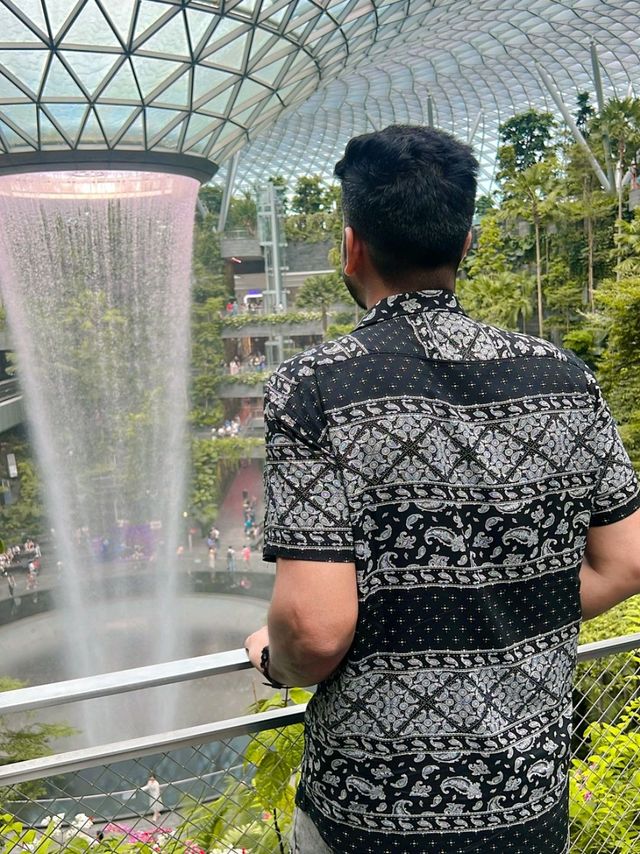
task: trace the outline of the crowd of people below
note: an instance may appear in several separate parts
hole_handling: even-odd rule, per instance
[[[244,543],[239,550],[243,568],[247,571],[251,565],[252,551],[259,548],[262,531],[262,526],[258,523],[257,516],[258,499],[255,495],[250,498],[247,492],[243,490],[243,504],[242,508],[243,518]],[[219,530],[214,524],[207,534],[208,564],[210,571],[216,571],[220,554],[220,541],[221,535]],[[238,561],[236,549],[232,544],[228,544],[225,553],[225,567],[227,572],[232,573],[236,572],[238,568]]]
[[[258,372],[265,371],[267,364],[266,355],[263,353],[252,353],[248,358],[243,361],[236,355],[232,358],[228,364],[228,369],[229,375],[234,376],[244,372],[249,372],[253,371]]]
[[[0,572],[6,581],[11,605],[12,615],[19,606],[20,601],[19,592],[30,593],[37,597],[39,575],[41,571],[41,561],[42,555],[40,545],[33,539],[27,538],[24,543],[10,546],[0,553]],[[22,592],[18,590],[19,585],[15,578],[18,572],[25,573]]]

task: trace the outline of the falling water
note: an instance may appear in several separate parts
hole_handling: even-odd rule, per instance
[[[60,585],[68,638],[67,671],[70,678],[174,658],[175,631],[171,630],[176,584],[175,557],[183,521],[186,450],[187,379],[189,350],[190,260],[197,182],[190,178],[156,173],[83,171],[22,174],[0,177],[0,280],[33,440],[43,476],[46,501],[61,575]],[[139,614],[147,619],[141,637],[140,626],[131,627],[131,601],[121,614],[114,586],[126,567],[138,573],[142,592]],[[122,735],[122,711],[101,720],[93,708],[83,722],[91,739]],[[121,632],[101,633],[102,624],[122,622]]]

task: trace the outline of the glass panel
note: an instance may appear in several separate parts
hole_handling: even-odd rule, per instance
[[[19,7],[24,16],[28,18],[41,30],[43,34],[48,35],[48,30],[43,12],[41,0],[19,0]]]
[[[206,61],[209,63],[238,71],[242,71],[244,64],[244,55],[248,37],[248,33],[244,33],[229,43],[217,48],[212,52],[207,53]]]
[[[183,120],[157,143],[153,148],[160,148],[164,149],[177,150],[180,138],[184,125],[184,120]]]
[[[197,101],[208,92],[212,91],[219,86],[225,83],[230,84],[238,79],[226,72],[197,65],[194,71],[193,102]]]
[[[208,128],[210,133],[220,125],[220,120],[213,119],[210,117],[197,114],[194,114],[190,117],[185,147],[189,147],[192,141]]]
[[[86,112],[86,104],[47,104],[47,111],[53,118],[62,129],[73,145],[78,135]]]
[[[187,71],[171,84],[162,92],[156,96],[153,103],[158,105],[165,104],[175,106],[183,106],[186,110],[189,106],[189,100],[190,96],[189,92],[190,76],[190,72]]]
[[[99,104],[95,108],[107,136],[109,140],[113,139],[138,108],[130,106]]]
[[[43,46],[43,50],[16,51],[0,50],[0,63],[12,74],[23,82],[35,95],[39,92],[46,61],[50,54]]]
[[[57,56],[53,54],[42,93],[43,100],[54,98],[84,98],[85,97],[70,74]]]
[[[59,147],[63,146],[68,147],[66,142],[57,129],[41,109],[40,112],[40,143],[41,147]]]
[[[135,28],[135,39],[137,40],[146,30],[167,13],[169,7],[162,3],[153,2],[153,0],[138,0],[138,10]]]
[[[191,40],[191,48],[195,51],[209,26],[214,20],[218,17],[207,12],[199,11],[191,9],[186,9],[188,27]]]
[[[75,0],[50,0],[46,4],[47,13],[51,29],[51,33],[55,37],[63,25],[67,20],[71,14],[75,5]]]
[[[124,147],[128,146],[137,148],[144,147],[145,142],[144,137],[144,131],[142,113],[134,121],[131,126],[121,139],[119,140],[118,145]]]
[[[18,98],[28,100],[28,96],[19,88],[6,77],[2,74],[0,74],[0,98],[5,99],[11,99]]]
[[[183,15],[179,13],[166,23],[150,38],[146,40],[141,44],[141,48],[145,51],[180,56],[190,60],[191,56]]]
[[[119,43],[112,29],[94,0],[90,0],[80,12],[74,23],[66,33],[62,42],[63,47],[70,43],[89,46],[99,46],[118,47]]]
[[[268,85],[273,84],[278,76],[289,60],[288,56],[261,69],[251,72],[252,77]]]
[[[3,115],[9,120],[18,128],[25,133],[35,141],[38,139],[38,131],[36,107],[35,104],[4,104],[1,108]]]
[[[107,14],[124,42],[128,43],[133,15],[137,0],[117,0],[117,2],[112,2],[108,4]]]
[[[98,144],[105,145],[105,139],[97,119],[92,109],[82,131],[79,142],[79,146],[88,145],[94,145]]]
[[[0,132],[6,141],[9,151],[19,149],[33,149],[33,146],[29,146],[22,137],[17,134],[7,125],[0,119]]]
[[[93,96],[101,86],[113,68],[123,62],[123,57],[107,53],[96,52],[70,51],[61,51],[61,55],[68,67],[70,67],[86,89]]]
[[[232,91],[233,90],[229,89],[209,100],[198,109],[224,116],[226,115],[227,109]]]
[[[175,120],[182,115],[179,111],[149,107],[145,108],[147,132],[147,139],[151,141],[165,130],[167,130],[168,126]]]
[[[15,15],[7,7],[0,7],[0,44],[27,43],[35,42],[41,45],[41,40]]]
[[[138,102],[140,98],[136,81],[130,66],[130,60],[125,60],[116,73],[113,79],[101,93],[101,99],[105,98],[115,99],[134,100]]]
[[[169,61],[169,60],[151,58],[147,57],[133,56],[132,61],[138,82],[144,98],[162,83],[162,81],[181,68],[187,68],[182,63]]]

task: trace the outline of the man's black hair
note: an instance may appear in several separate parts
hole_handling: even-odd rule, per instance
[[[351,226],[367,245],[373,263],[382,277],[395,278],[407,271],[458,265],[462,257],[464,242],[471,226],[474,209],[478,165],[471,148],[445,132],[422,126],[392,125],[383,130],[352,138],[347,145],[344,156],[335,166],[335,175],[342,183],[342,202],[345,225]]]

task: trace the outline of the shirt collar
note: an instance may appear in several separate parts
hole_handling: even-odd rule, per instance
[[[381,321],[397,317],[422,313],[426,311],[449,311],[464,313],[456,296],[452,291],[441,289],[430,289],[397,294],[394,294],[379,301],[361,320],[356,328],[366,327]]]

